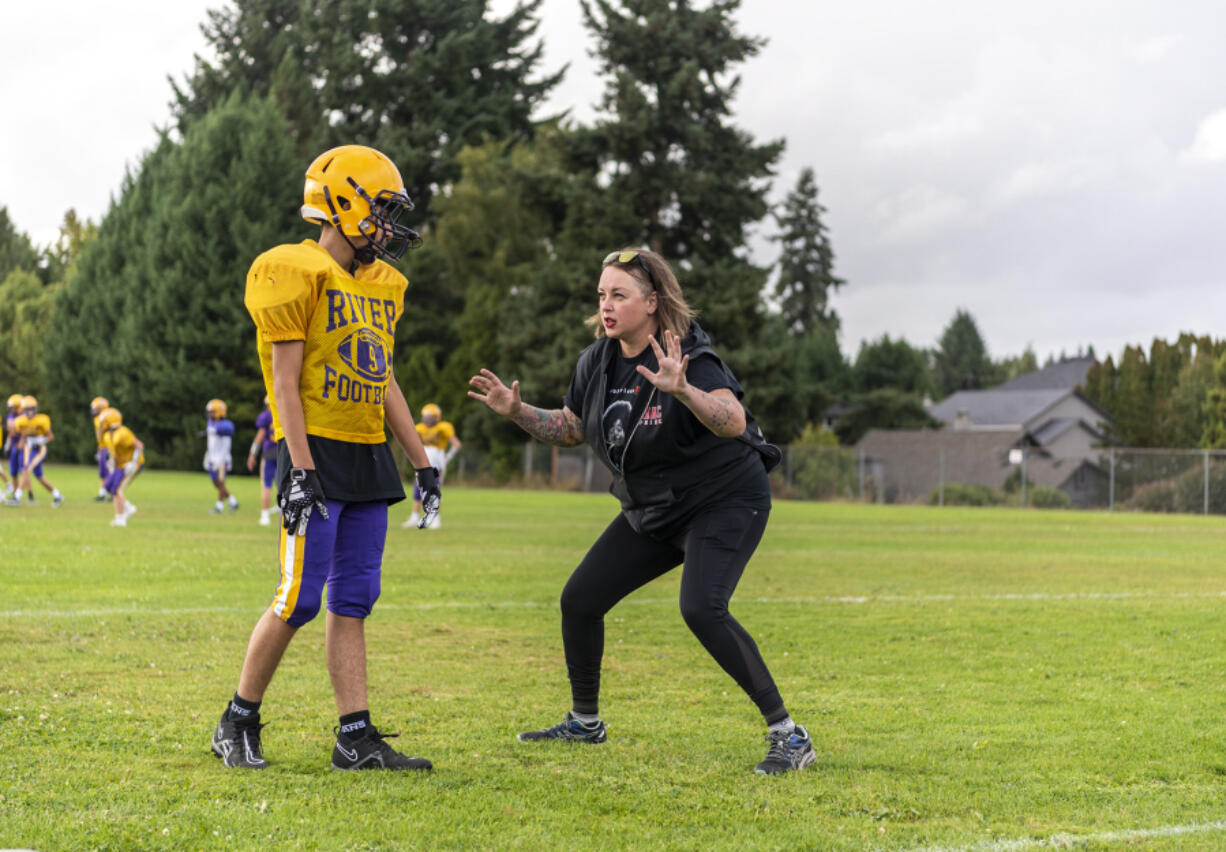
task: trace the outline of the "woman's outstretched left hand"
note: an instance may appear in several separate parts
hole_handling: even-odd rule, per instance
[[[657,359],[658,371],[654,373],[644,366],[637,366],[637,371],[660,390],[675,395],[679,394],[687,390],[689,386],[685,374],[688,363],[688,355],[682,355],[680,338],[667,329],[664,332],[664,347],[662,348],[653,336],[649,336],[649,342]]]

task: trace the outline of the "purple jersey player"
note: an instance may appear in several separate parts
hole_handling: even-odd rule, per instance
[[[247,462],[248,471],[253,471],[258,459],[261,481],[261,512],[259,524],[263,526],[270,526],[271,489],[276,480],[277,466],[277,445],[273,437],[273,423],[269,400],[265,395],[264,402],[264,409],[256,418],[257,434],[251,446]]]

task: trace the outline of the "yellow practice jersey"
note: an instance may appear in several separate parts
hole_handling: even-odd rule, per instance
[[[100,414],[92,418],[95,431],[97,447],[99,449],[105,449],[106,443],[101,422],[101,412]]]
[[[102,437],[103,445],[108,451],[116,468],[121,467],[131,462],[136,453],[136,438],[133,432],[126,426],[120,426],[115,429],[104,433]]]
[[[22,415],[15,421],[14,426],[15,434],[25,436],[27,445],[41,444],[51,431],[51,422],[48,415],[41,413],[37,413],[32,416]]]
[[[358,267],[355,278],[339,266],[328,253],[312,239],[299,244],[278,246],[256,258],[248,274],[244,302],[258,330],[258,349],[266,391],[272,404],[273,428],[276,439],[284,437],[273,388],[272,343],[305,340],[299,389],[308,434],[355,443],[380,443],[384,441],[384,399],[391,372],[395,325],[401,315],[407,279],[384,261]]]
[[[416,429],[424,446],[429,447],[434,447],[440,450],[448,449],[450,441],[455,435],[454,425],[447,421],[440,421],[432,426],[428,426],[420,422],[416,423]]]

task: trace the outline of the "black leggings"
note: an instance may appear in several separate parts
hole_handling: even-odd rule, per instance
[[[561,597],[563,642],[575,711],[597,714],[604,635],[604,615],[624,596],[684,562],[680,596],[681,611],[687,625],[717,662],[751,698],[770,724],[786,717],[783,701],[753,639],[728,611],[728,603],[748,561],[764,533],[769,511],[726,507],[701,513],[677,536],[668,542],[635,532],[620,513],[597,540],[567,582]]]

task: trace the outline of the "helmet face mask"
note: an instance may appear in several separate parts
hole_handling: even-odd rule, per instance
[[[32,396],[24,396],[21,400],[21,411],[25,414],[33,414],[37,412],[38,406],[37,399]]]
[[[91,401],[90,410],[91,416],[97,416],[110,407],[109,402],[103,397],[96,397]]]
[[[215,398],[209,401],[206,405],[206,415],[211,419],[221,419],[225,417],[227,412],[227,407],[224,401]]]
[[[9,411],[15,413],[20,411],[23,395],[21,394],[13,394],[8,398],[7,403]]]
[[[354,251],[355,259],[362,264],[369,264],[380,258],[396,262],[410,249],[421,245],[421,237],[415,230],[399,222],[400,217],[414,208],[398,171],[388,157],[375,149],[356,145],[347,145],[332,149],[317,157],[307,170],[301,214],[307,221],[334,227]],[[355,243],[353,238],[361,238],[365,242]]]

